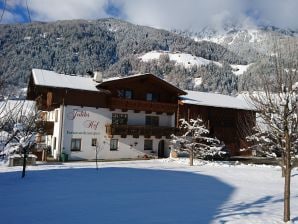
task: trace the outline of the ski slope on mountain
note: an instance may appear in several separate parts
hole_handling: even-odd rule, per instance
[[[161,55],[167,55],[169,56],[169,60],[174,61],[178,64],[183,66],[187,68],[194,66],[199,66],[206,65],[210,63],[213,63],[219,66],[221,66],[222,65],[218,62],[213,61],[205,59],[204,58],[195,56],[190,54],[178,52],[173,52],[175,53],[164,51],[150,51],[152,52],[147,52],[147,53],[139,57],[142,61],[147,62],[151,60],[159,60]]]

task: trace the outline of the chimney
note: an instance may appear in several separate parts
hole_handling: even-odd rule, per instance
[[[96,82],[101,83],[103,78],[102,76],[102,72],[98,71],[94,71],[93,73],[94,77],[93,75],[93,80]]]

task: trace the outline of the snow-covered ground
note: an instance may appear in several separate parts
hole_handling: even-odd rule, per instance
[[[242,41],[246,41],[250,43],[258,43],[263,41],[267,39],[266,36],[267,38],[266,32],[253,28],[246,28],[248,29],[234,31],[236,30],[228,30],[224,32],[213,33],[208,35],[208,34],[202,37],[193,36],[192,38],[196,41],[209,41],[222,45],[222,44],[227,45],[232,45],[235,41],[237,42]]]
[[[148,52],[140,57],[141,60],[145,62],[147,62],[151,60],[157,60],[159,59],[161,55],[165,55],[166,54],[168,55],[170,60],[173,61],[177,62],[175,63],[178,64],[182,65],[187,68],[188,68],[195,65],[198,66],[206,65],[213,62],[215,64],[218,66],[222,66],[221,63],[209,60],[189,54],[185,53],[178,53],[180,52],[175,53],[164,51],[150,51],[152,52]]]
[[[206,65],[210,63],[214,63],[218,66],[222,66],[222,64],[218,62],[210,60],[205,59],[201,57],[194,56],[190,54],[177,52],[178,53],[174,53],[166,51],[151,51],[139,57],[142,61],[147,62],[153,60],[159,60],[161,55],[168,55],[171,61],[175,61],[176,65],[181,65],[185,67],[185,68],[189,68],[195,65],[199,67],[199,66]],[[251,64],[245,65],[230,64],[233,70],[233,73],[238,76],[243,74],[248,68]],[[202,82],[201,78],[197,78],[194,82],[195,82],[195,86],[199,86]]]
[[[243,65],[231,64],[230,66],[232,67],[233,71],[234,74],[238,76],[244,74],[242,73],[246,72],[249,66],[253,64]]]
[[[242,223],[267,224],[282,223],[283,203],[283,181],[279,167],[259,166],[223,163],[211,163],[196,161],[195,166],[189,167],[186,160],[163,159],[165,160],[133,161],[99,163],[99,170],[96,171],[94,162],[75,162],[53,165],[41,164],[33,167],[29,165],[26,179],[21,179],[21,167],[8,167],[0,166],[0,191],[1,223],[65,223],[107,223],[150,224],[154,223],[185,224],[194,223],[198,224],[213,223]],[[298,173],[295,169],[292,180],[292,217],[293,223],[298,222],[298,194],[297,179]]]

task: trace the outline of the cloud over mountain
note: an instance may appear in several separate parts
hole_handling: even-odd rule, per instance
[[[135,23],[142,25],[147,25],[160,28],[171,29],[189,29],[197,32],[206,26],[210,26],[219,29],[228,24],[247,24],[251,25],[253,24],[272,25],[284,28],[298,29],[298,21],[295,14],[298,10],[298,0],[231,0],[189,0],[185,1],[175,0],[110,0],[61,0],[28,0],[28,3],[32,19],[36,21],[49,21],[67,19],[94,19],[114,16]],[[9,0],[7,3],[7,11],[4,16],[3,22],[18,22],[19,17],[22,16],[26,22],[26,8],[25,1],[17,0]]]

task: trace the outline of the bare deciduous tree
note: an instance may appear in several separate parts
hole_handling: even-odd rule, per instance
[[[25,177],[25,173],[27,157],[34,144],[35,140],[35,133],[38,131],[35,124],[38,118],[39,114],[35,106],[35,103],[31,101],[21,100],[10,100],[10,97],[5,90],[5,82],[0,80],[0,132],[3,133],[7,133],[1,139],[1,146],[0,151],[1,159],[7,159],[11,156],[17,153],[23,155],[23,168],[22,177]],[[14,145],[8,144],[13,142]]]
[[[265,155],[274,156],[280,154],[282,159],[281,164],[285,179],[284,186],[284,221],[286,222],[290,220],[290,195],[291,173],[292,168],[295,166],[295,155],[297,154],[298,146],[298,90],[298,70],[297,62],[298,58],[297,51],[298,48],[296,44],[289,42],[289,48],[287,52],[278,49],[276,44],[276,50],[272,57],[272,64],[274,67],[274,74],[269,77],[263,77],[263,90],[261,91],[251,93],[249,99],[253,104],[258,112],[258,124],[255,128],[256,133],[248,138],[254,141],[253,147],[255,148]]]

